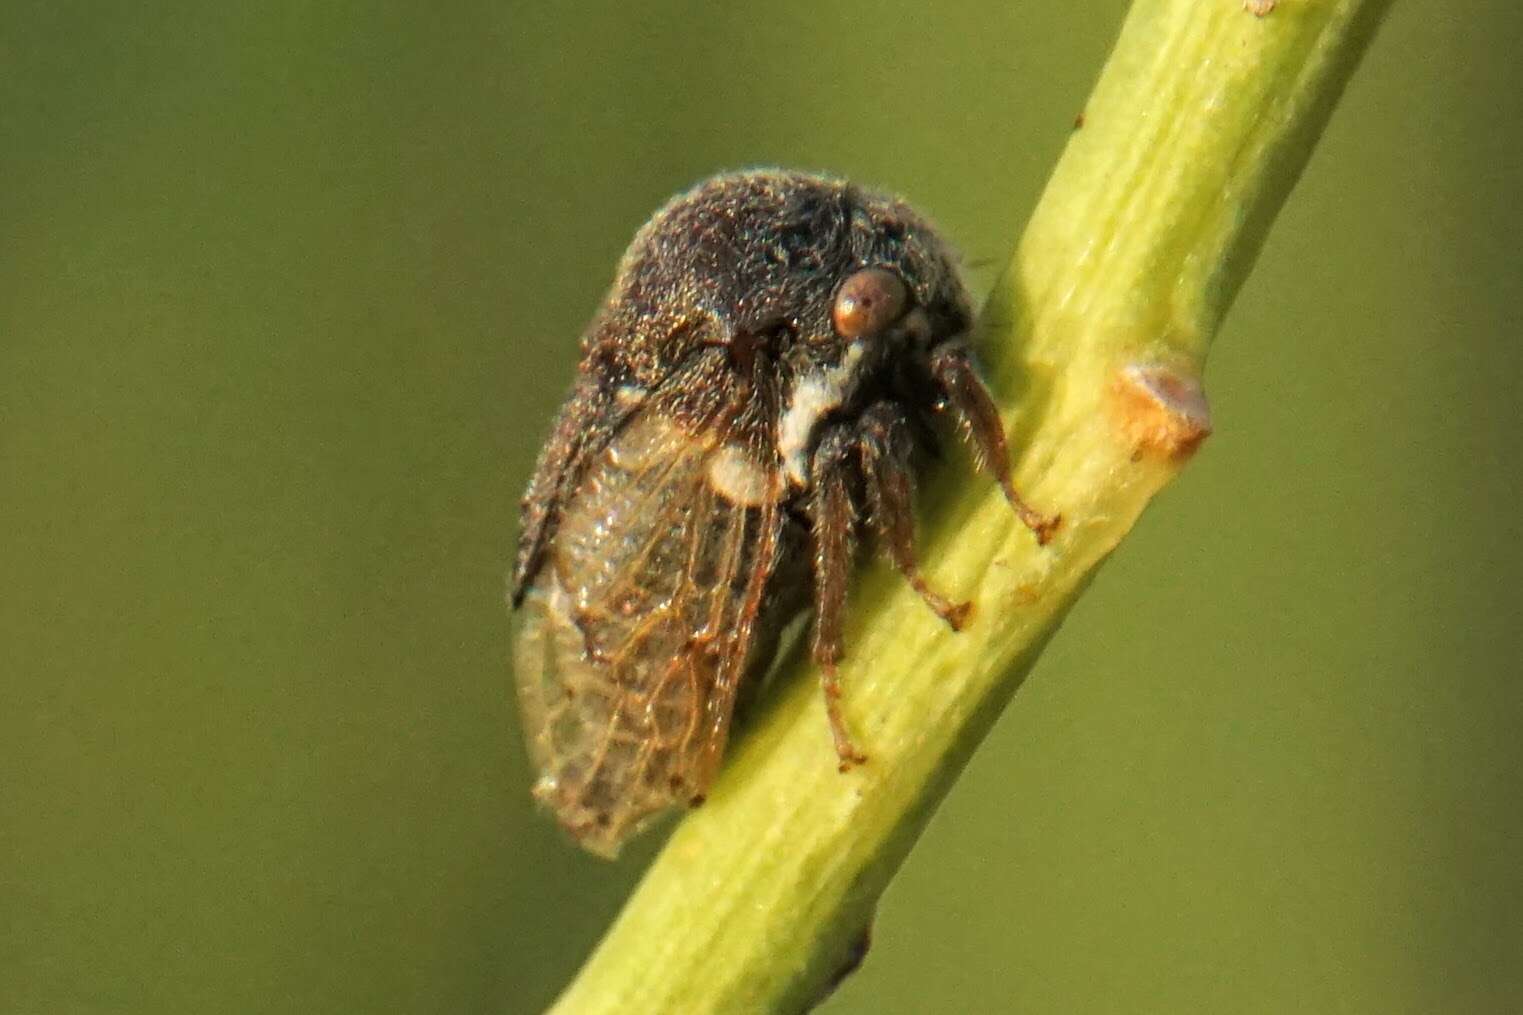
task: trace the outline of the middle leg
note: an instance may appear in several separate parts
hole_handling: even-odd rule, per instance
[[[967,620],[973,606],[970,601],[952,602],[931,588],[919,571],[915,546],[914,523],[915,482],[912,459],[914,445],[910,422],[899,404],[885,401],[872,405],[862,416],[858,438],[870,519],[881,547],[896,567],[932,610],[954,630],[960,630]]]

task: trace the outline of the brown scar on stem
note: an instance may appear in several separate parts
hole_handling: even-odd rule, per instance
[[[1149,454],[1175,460],[1189,458],[1212,431],[1210,408],[1197,375],[1180,368],[1160,363],[1132,363],[1119,370],[1111,386],[1111,407],[1118,427],[1125,439],[1133,445],[1138,458]]]
[[[1243,0],[1243,9],[1259,18],[1267,17],[1277,6],[1277,0]]]

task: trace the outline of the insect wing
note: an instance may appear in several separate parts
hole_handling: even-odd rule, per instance
[[[532,757],[541,774],[534,792],[586,848],[609,856],[648,818],[672,806],[696,801],[707,788],[722,754],[737,686],[751,648],[766,582],[775,561],[779,522],[775,499],[734,499],[712,477],[742,471],[721,410],[700,425],[682,423],[668,413],[645,410],[632,419],[590,464],[575,493],[561,506],[556,532],[524,596],[515,662],[521,710]]]

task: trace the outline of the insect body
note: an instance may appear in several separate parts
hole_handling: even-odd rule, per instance
[[[669,203],[637,234],[583,343],[578,377],[537,465],[526,496],[510,600],[523,615],[514,652],[521,711],[532,758],[541,773],[534,792],[586,849],[609,856],[648,818],[676,804],[700,801],[720,762],[737,694],[746,676],[766,662],[779,627],[811,598],[815,607],[812,652],[820,666],[828,718],[842,769],[864,760],[842,723],[837,701],[846,590],[858,536],[866,529],[934,611],[957,629],[971,604],[951,602],[927,586],[917,570],[913,536],[914,462],[933,413],[950,412],[1025,523],[1045,542],[1056,523],[1025,506],[1010,483],[1006,443],[997,411],[962,342],[972,315],[951,254],[927,223],[900,201],[835,180],[805,174],[766,171],[715,177]]]

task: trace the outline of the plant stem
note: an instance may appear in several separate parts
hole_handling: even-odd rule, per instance
[[[948,632],[905,583],[877,568],[860,582],[842,673],[845,719],[872,760],[844,776],[837,771],[816,681],[804,673],[786,674],[776,702],[734,749],[707,803],[682,822],[588,963],[555,1006],[557,1012],[789,1012],[807,1009],[858,956],[877,899],[942,796],[1094,571],[1210,430],[1199,377],[1207,347],[1390,0],[1282,0],[1263,16],[1236,0],[1138,0],[1024,236],[985,310],[979,344],[1020,457],[1016,485],[1041,510],[1061,512],[1065,523],[1050,546],[1038,547],[991,484],[941,470],[929,485],[923,559],[935,586],[975,600],[978,613],[963,633]]]

